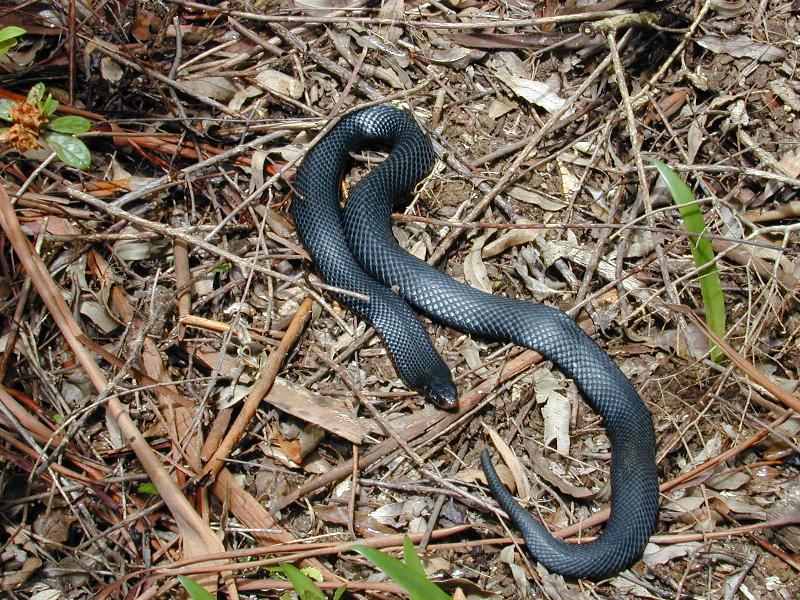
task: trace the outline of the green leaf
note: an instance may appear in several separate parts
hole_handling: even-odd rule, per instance
[[[347,588],[344,586],[337,588],[334,593],[333,598],[332,600],[339,600],[343,595]]]
[[[4,99],[0,99],[0,119],[7,121],[12,121],[10,114],[10,110],[18,103],[12,100]]]
[[[28,32],[24,29],[16,26],[7,26],[0,29],[0,43],[9,41],[14,40]]]
[[[0,56],[5,55],[10,49],[16,45],[17,41],[15,40],[7,40],[9,41],[0,42]]]
[[[54,132],[45,134],[44,139],[62,161],[69,166],[80,169],[87,169],[91,164],[91,154],[87,146],[79,139],[69,135]]]
[[[48,95],[47,100],[43,104],[41,108],[44,114],[49,117],[51,115],[56,111],[59,106],[59,102],[52,97],[52,95]]]
[[[44,83],[40,82],[32,87],[29,91],[27,98],[27,102],[33,104],[37,104],[41,101],[44,96],[46,89]]]
[[[18,43],[17,38],[26,33],[26,30],[15,26],[10,26],[0,29],[0,56],[5,54]]]
[[[321,582],[324,581],[324,577],[319,569],[314,567],[305,567],[300,570],[305,575],[310,579],[317,582]]]
[[[719,274],[714,260],[715,256],[710,240],[699,236],[707,230],[704,219],[692,191],[674,171],[660,160],[652,160],[664,180],[671,195],[680,212],[687,231],[699,235],[690,237],[689,242],[691,251],[695,264],[699,271],[699,281],[706,317],[706,322],[710,330],[723,338],[726,330],[726,317],[724,299]],[[715,345],[711,345],[711,359],[718,363],[725,354]]]
[[[71,134],[88,132],[91,127],[91,122],[87,119],[83,117],[70,115],[56,118],[48,123],[48,128],[57,132]]]
[[[188,577],[179,575],[178,578],[192,600],[216,600],[216,597],[214,596],[203,587],[192,579]]]
[[[137,489],[140,494],[147,495],[159,495],[159,492],[156,486],[152,483],[144,483],[139,485]]]
[[[326,600],[324,593],[320,590],[308,576],[295,566],[287,563],[282,563],[281,566],[285,574],[298,594],[301,600]]]
[[[403,545],[404,547],[404,563],[410,570],[427,579],[427,575],[425,571],[420,558],[416,551],[416,549],[408,536],[404,535]]]
[[[451,600],[449,596],[436,585],[429,581],[426,576],[422,575],[402,562],[376,549],[365,546],[353,546],[353,550],[363,555],[367,558],[408,592],[412,600]]]

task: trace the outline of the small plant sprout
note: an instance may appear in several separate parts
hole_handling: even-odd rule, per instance
[[[49,147],[66,165],[80,169],[87,169],[91,164],[91,154],[87,146],[75,135],[89,131],[92,123],[84,117],[71,115],[52,118],[59,104],[46,89],[43,83],[37,83],[30,90],[25,100],[21,102],[0,98],[0,120],[11,123],[10,127],[0,129],[0,143],[6,144],[21,153],[41,147]]]
[[[706,230],[706,225],[694,194],[682,179],[669,167],[660,160],[654,159],[653,163],[664,180],[671,195],[680,212],[687,231],[693,234],[689,239],[690,249],[700,277],[698,277],[708,328],[722,338],[725,334],[726,328],[725,303],[720,278],[715,261],[715,255],[710,240],[701,236]],[[718,363],[724,356],[722,350],[715,345],[711,345],[711,359]]]

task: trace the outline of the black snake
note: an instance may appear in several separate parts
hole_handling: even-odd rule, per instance
[[[587,544],[569,544],[555,538],[516,501],[497,476],[486,449],[480,458],[492,493],[520,531],[532,556],[552,571],[571,577],[604,578],[629,567],[641,557],[657,517],[658,485],[655,457],[656,444],[651,416],[637,392],[606,353],[597,346],[566,313],[549,306],[487,294],[452,279],[401,249],[392,236],[389,217],[394,207],[406,201],[416,184],[430,172],[434,157],[432,144],[408,113],[382,104],[347,115],[307,153],[297,173],[292,210],[300,239],[328,284],[357,295],[339,294],[338,299],[374,326],[381,336],[405,384],[443,407],[456,406],[456,391],[449,372],[408,303],[440,323],[482,338],[509,341],[538,351],[574,381],[592,408],[603,418],[611,444],[611,515],[600,537]],[[343,212],[340,208],[341,182],[351,164],[350,152],[369,147],[391,148],[390,155],[351,190]]]

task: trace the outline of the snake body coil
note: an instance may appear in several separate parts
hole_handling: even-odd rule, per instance
[[[592,408],[603,418],[611,444],[611,515],[601,535],[591,543],[575,545],[557,539],[516,502],[496,474],[486,449],[480,458],[493,495],[519,529],[532,556],[550,570],[571,577],[600,578],[616,574],[638,560],[654,528],[657,514],[658,486],[655,453],[656,446],[651,416],[634,388],[610,358],[565,313],[544,305],[489,295],[454,280],[400,249],[390,231],[390,215],[396,203],[402,203],[430,169],[434,158],[431,143],[408,113],[386,106],[376,106],[345,116],[306,156],[297,174],[292,209],[300,238],[329,285],[370,297],[368,301],[342,293],[338,298],[374,326],[383,339],[405,384],[447,408],[456,405],[456,393],[450,374],[412,310],[387,286],[395,286],[406,301],[438,322],[482,338],[510,341],[538,351],[572,378]],[[388,157],[352,189],[342,214],[339,206],[341,182],[351,163],[349,153],[368,146],[392,148]]]

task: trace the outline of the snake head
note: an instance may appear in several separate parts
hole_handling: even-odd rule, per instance
[[[458,397],[456,387],[448,377],[447,379],[433,379],[425,388],[419,391],[427,400],[432,402],[441,408],[450,410],[458,407]]]

